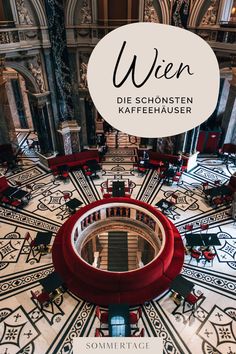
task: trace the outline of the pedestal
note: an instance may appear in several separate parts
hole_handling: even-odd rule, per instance
[[[49,165],[49,161],[51,158],[55,158],[57,155],[57,153],[53,153],[52,155],[48,156],[46,156],[42,154],[37,151],[35,152],[36,154],[39,158],[39,160],[40,164],[47,168],[49,171],[50,169]]]
[[[52,139],[53,127],[51,127],[50,120],[47,103],[48,103],[50,92],[47,92],[35,94],[28,92],[29,100],[32,109],[33,115],[34,128],[37,131],[40,148],[42,154],[49,154],[53,152],[53,146]]]
[[[3,68],[0,74],[0,143],[3,144],[11,144],[14,149],[18,146],[18,143],[14,125],[13,119],[11,114],[10,107],[6,90],[6,82],[3,77]]]
[[[66,155],[72,154],[80,151],[80,140],[79,133],[81,129],[78,125],[77,121],[73,120],[69,120],[71,121],[65,121],[61,123],[61,127],[58,131],[62,138],[62,143],[65,156]]]
[[[188,156],[183,155],[183,157],[187,157],[188,159],[187,168],[187,172],[188,172],[193,169],[193,168],[197,166],[197,159],[199,152],[196,152]]]

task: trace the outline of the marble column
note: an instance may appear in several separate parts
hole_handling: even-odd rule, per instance
[[[222,141],[224,141],[224,143],[231,143],[236,144],[236,134],[235,130],[236,120],[236,68],[231,69],[233,73],[233,77],[230,83],[230,87],[227,101],[221,125],[222,131]]]
[[[5,79],[3,75],[4,65],[4,59],[0,58],[0,144],[11,144],[14,150],[18,145],[18,143],[14,125],[13,119],[12,117],[9,103],[6,89],[6,85],[7,81]]]
[[[200,131],[200,126],[199,126],[195,128],[195,133],[193,139],[192,150],[192,154],[196,153],[197,149],[197,145]]]
[[[183,152],[184,150],[185,143],[186,137],[186,132],[181,134],[180,134],[176,136],[176,141],[175,145],[174,154],[178,154],[179,152]]]
[[[46,92],[42,93],[35,94],[29,93],[29,101],[31,106],[34,123],[34,127],[37,132],[41,153],[45,155],[49,155],[53,152],[52,137],[51,132],[52,128],[49,119],[48,104],[50,92]]]
[[[193,129],[189,131],[188,131],[185,133],[185,137],[183,145],[183,152],[190,155],[195,153],[200,129],[200,127],[197,127]]]
[[[80,150],[80,143],[79,134],[80,128],[74,117],[74,111],[72,99],[72,86],[71,77],[66,40],[66,33],[64,20],[65,16],[64,11],[65,8],[63,0],[45,0],[45,5],[48,22],[48,28],[51,45],[51,55],[54,74],[55,72],[56,91],[59,119],[60,123],[58,132],[62,135],[63,139],[61,139],[63,149],[65,154]]]
[[[65,155],[75,153],[80,151],[80,146],[79,133],[81,128],[80,128],[75,120],[69,120],[71,121],[66,121],[62,122],[59,130],[58,131],[62,138],[62,142],[64,147],[64,151]]]
[[[22,97],[24,108],[25,113],[27,121],[28,126],[31,130],[33,129],[33,125],[31,113],[29,103],[28,96],[26,92],[26,86],[25,81],[21,75],[19,75],[19,81]]]
[[[88,146],[87,128],[86,113],[84,98],[82,97],[80,97],[80,111],[81,117],[80,115],[81,125],[81,133],[82,145],[84,146]]]

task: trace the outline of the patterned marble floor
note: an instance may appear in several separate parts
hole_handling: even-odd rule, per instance
[[[66,191],[81,200],[85,205],[101,198],[101,185],[108,179],[131,179],[134,187],[132,197],[144,201],[153,205],[163,197],[167,198],[174,190],[179,197],[176,205],[168,216],[175,224],[184,238],[184,226],[188,223],[194,224],[194,231],[199,231],[199,225],[204,222],[210,223],[210,231],[218,234],[222,246],[216,247],[217,256],[212,267],[208,265],[198,264],[186,257],[182,274],[196,284],[195,291],[202,291],[204,295],[194,315],[189,318],[192,308],[177,306],[172,302],[169,291],[142,306],[143,314],[138,327],[145,327],[145,336],[161,336],[164,341],[164,352],[170,354],[236,354],[236,308],[235,304],[236,292],[235,276],[236,272],[236,226],[230,216],[230,209],[226,207],[212,209],[204,200],[200,182],[207,180],[211,186],[218,179],[225,183],[236,170],[235,166],[225,166],[218,160],[209,159],[199,160],[199,164],[189,173],[185,173],[179,186],[165,186],[159,181],[156,171],[149,171],[145,176],[141,176],[133,169],[133,165],[127,163],[123,165],[116,161],[103,164],[99,180],[92,180],[84,176],[81,170],[71,172],[68,182],[54,181],[52,175],[34,162],[36,155],[29,159],[26,154],[32,154],[25,145],[21,168],[13,173],[6,171],[10,185],[15,185],[18,180],[24,185],[31,185],[33,189],[32,198],[27,207],[18,212],[5,206],[0,205],[0,267],[1,271],[0,348],[0,354],[72,354],[72,339],[76,336],[94,336],[95,328],[99,326],[94,313],[95,306],[80,299],[69,292],[41,312],[31,297],[30,290],[42,289],[38,281],[53,271],[51,255],[42,256],[32,251],[24,237],[28,230],[34,237],[37,231],[53,231],[53,239],[59,227],[68,217],[62,192]]]

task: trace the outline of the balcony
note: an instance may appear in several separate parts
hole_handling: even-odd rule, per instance
[[[222,51],[220,52],[236,53],[236,32],[235,23],[233,28],[229,22],[226,23],[221,23],[219,27],[214,26],[204,26],[196,28],[190,28],[190,30],[198,35],[209,43],[213,50]]]
[[[48,37],[47,29],[39,29],[38,27],[24,26],[26,27],[17,28],[13,27],[13,22],[6,22],[0,24],[0,54],[11,53],[20,50],[20,51],[24,50],[28,50],[41,47],[49,47],[50,43]]]
[[[0,29],[13,28],[15,27],[15,25],[14,21],[0,21]]]

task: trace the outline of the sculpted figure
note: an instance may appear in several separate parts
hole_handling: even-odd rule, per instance
[[[81,23],[83,24],[90,23],[92,22],[91,9],[90,10],[89,4],[87,0],[85,0],[84,2],[83,0],[83,5],[81,9]]]
[[[32,25],[33,23],[32,18],[31,20],[29,12],[24,3],[24,0],[16,0],[16,6],[19,18],[20,25],[21,24],[28,25]]]
[[[208,25],[212,25],[216,24],[217,12],[217,5],[216,0],[212,0],[211,4],[206,13],[202,21],[203,24]]]
[[[44,92],[45,92],[45,88],[44,81],[41,68],[39,67],[41,66],[34,66],[31,62],[29,65],[29,69],[34,77],[37,84],[41,93]]]
[[[85,89],[87,89],[88,86],[87,81],[87,64],[83,62],[82,62],[80,67],[81,79],[80,84],[80,88]]]
[[[145,1],[144,18],[144,22],[159,22],[159,20],[155,9],[153,5],[153,0],[147,0]]]

